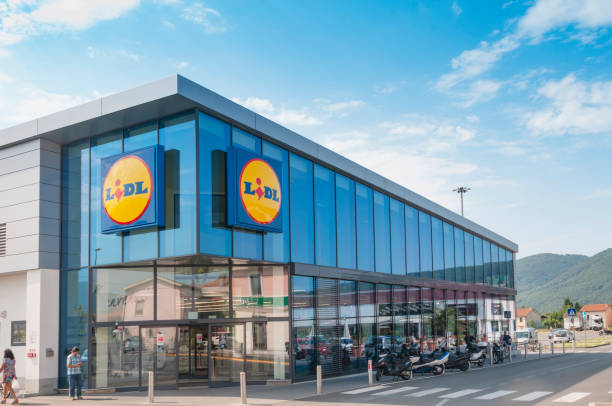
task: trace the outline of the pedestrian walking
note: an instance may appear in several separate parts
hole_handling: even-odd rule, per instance
[[[13,399],[12,404],[18,404],[19,402],[12,386],[13,382],[16,378],[15,369],[15,357],[10,349],[5,349],[3,356],[3,361],[0,366],[0,370],[2,373],[2,379],[3,391],[2,400],[0,403],[5,404],[9,393]]]
[[[67,374],[69,381],[69,396],[71,400],[83,399],[82,394],[81,365],[83,367],[83,363],[79,354],[79,348],[75,346],[72,349],[71,354],[68,355],[66,363],[67,370]]]

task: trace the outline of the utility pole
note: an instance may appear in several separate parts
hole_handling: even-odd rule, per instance
[[[463,199],[463,195],[468,192],[471,188],[463,186],[462,186],[455,189],[453,189],[453,191],[459,193],[461,197],[461,216],[464,216],[464,210]]]

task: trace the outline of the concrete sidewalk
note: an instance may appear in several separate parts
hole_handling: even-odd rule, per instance
[[[231,387],[215,388],[199,387],[183,388],[176,390],[158,390],[155,394],[155,404],[163,404],[181,406],[204,405],[208,406],[223,405],[240,405],[240,390],[238,386]],[[287,385],[276,385],[272,386],[258,385],[247,385],[247,394],[248,404],[257,405],[273,405],[310,397],[316,394],[316,381],[311,381]],[[109,394],[86,395],[84,400],[75,402],[71,401],[66,395],[42,396],[20,399],[20,404],[37,405],[92,404],[110,404],[118,406],[129,405],[141,405],[147,403],[147,391],[142,391],[136,392],[121,392]],[[323,394],[330,394],[367,386],[368,382],[367,372],[354,375],[323,379]],[[507,361],[503,364],[490,366],[488,362],[483,368],[475,367],[469,371],[463,372],[452,370],[447,371],[445,375],[465,374],[487,368],[503,368],[510,365]],[[529,354],[526,360],[523,356],[513,356],[513,364],[528,362],[535,362],[539,359],[537,354]],[[415,374],[412,381],[419,381],[425,379],[435,379],[432,374]],[[392,385],[396,383],[390,377],[384,377],[381,381],[374,384]],[[552,354],[543,354],[542,358],[551,358]],[[563,354],[555,354],[556,357]]]

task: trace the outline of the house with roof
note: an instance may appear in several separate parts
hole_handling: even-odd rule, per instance
[[[516,323],[517,329],[522,329],[533,326],[537,327],[541,327],[542,317],[540,313],[535,309],[531,307],[526,308],[521,308],[517,309],[516,314]]]
[[[593,316],[600,316],[603,321],[603,328],[605,329],[612,328],[612,304],[606,303],[604,304],[587,304],[582,307],[580,311],[582,315],[583,313],[585,319],[588,320]]]

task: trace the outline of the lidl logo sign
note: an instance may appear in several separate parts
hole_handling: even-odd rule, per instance
[[[282,218],[281,214],[283,197],[281,185],[281,166],[280,162],[262,156],[240,148],[232,147],[228,150],[228,222],[230,226],[234,226],[265,231],[282,232]]]
[[[164,201],[163,197],[164,183],[164,161],[163,147],[155,146],[105,158],[101,160],[102,183],[101,200],[103,208],[102,213],[102,233],[109,233],[158,225],[163,225]]]

